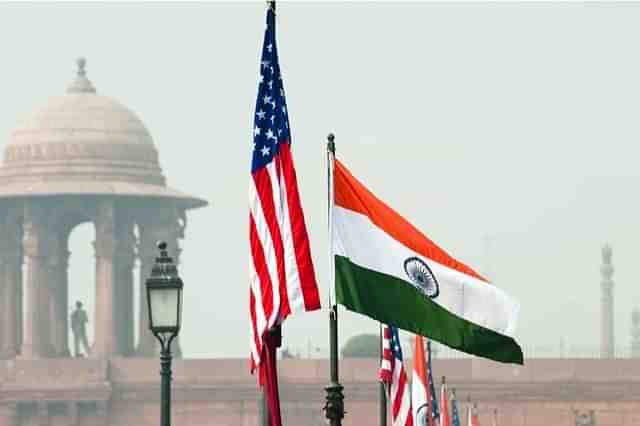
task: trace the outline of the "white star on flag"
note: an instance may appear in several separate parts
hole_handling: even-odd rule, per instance
[[[271,129],[269,129],[266,134],[267,139],[272,139],[277,140],[277,137],[276,139],[275,135]]]

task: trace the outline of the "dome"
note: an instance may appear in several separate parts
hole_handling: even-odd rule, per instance
[[[98,94],[91,81],[87,78],[85,69],[86,61],[82,58],[77,61],[78,67],[77,74],[64,95],[52,97],[41,106],[20,118],[4,151],[4,161],[0,171],[0,198],[22,196],[67,195],[116,195],[142,197],[169,197],[192,207],[204,205],[204,201],[186,195],[167,187],[158,159],[158,154],[149,131],[136,114],[114,99]]]

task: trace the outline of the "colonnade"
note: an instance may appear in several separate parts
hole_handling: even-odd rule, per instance
[[[70,357],[68,337],[69,323],[68,268],[69,260],[68,239],[73,228],[82,223],[91,222],[95,228],[95,315],[92,322],[95,330],[92,357],[101,358],[138,355],[149,356],[157,352],[155,339],[148,329],[145,283],[157,255],[156,240],[167,241],[172,256],[178,263],[180,252],[178,242],[182,237],[186,223],[184,211],[169,202],[139,201],[104,197],[96,199],[64,197],[29,198],[0,208],[0,356],[6,359],[16,357],[29,358]],[[137,348],[134,344],[134,269],[138,262],[140,267],[139,280],[139,339]],[[174,352],[180,356],[179,343],[174,343]]]

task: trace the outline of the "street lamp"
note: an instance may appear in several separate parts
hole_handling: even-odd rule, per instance
[[[166,242],[160,242],[156,245],[160,251],[160,257],[157,257],[151,273],[151,277],[146,280],[149,320],[149,328],[161,344],[161,353],[160,357],[161,363],[161,426],[170,426],[171,420],[171,393],[170,389],[171,375],[171,344],[173,340],[179,333],[181,324],[182,296],[183,283],[178,274],[173,259],[168,256]]]

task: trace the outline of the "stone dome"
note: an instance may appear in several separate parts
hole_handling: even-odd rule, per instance
[[[158,153],[149,132],[136,114],[114,99],[97,94],[96,89],[86,75],[85,67],[86,61],[82,58],[77,61],[78,65],[77,75],[64,95],[52,97],[41,106],[20,118],[4,151],[4,161],[0,171],[0,198],[13,197],[56,195],[109,195],[171,198],[189,207],[198,207],[207,203],[167,187],[158,159]]]

